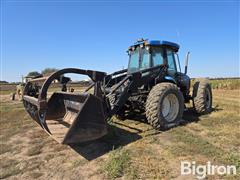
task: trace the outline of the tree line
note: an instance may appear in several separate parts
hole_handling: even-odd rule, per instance
[[[44,76],[52,74],[52,73],[57,71],[59,69],[53,68],[46,68],[40,72],[36,71],[32,71],[27,74],[27,76],[33,76],[34,77],[42,75]]]

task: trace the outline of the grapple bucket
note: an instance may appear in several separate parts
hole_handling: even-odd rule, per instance
[[[25,108],[32,118],[39,124],[57,141],[64,144],[68,144],[75,143],[84,142],[92,140],[97,139],[103,136],[107,133],[107,125],[105,119],[106,119],[103,106],[103,102],[101,98],[95,95],[87,93],[58,92],[54,92],[48,100],[46,98],[42,98],[47,96],[44,92],[44,84],[37,98],[30,93],[29,87],[25,86],[25,94],[23,97],[23,101]],[[43,83],[46,84],[47,80]]]

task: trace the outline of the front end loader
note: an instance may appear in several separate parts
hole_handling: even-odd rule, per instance
[[[176,63],[174,54],[178,51],[179,46],[177,44],[165,41],[155,41],[141,40],[129,47],[128,51],[129,55],[129,68],[109,74],[104,72],[72,68],[68,68],[57,71],[47,77],[43,77],[30,80],[25,86],[23,94],[23,103],[26,110],[33,119],[50,135],[57,141],[64,144],[80,143],[97,139],[107,134],[107,122],[114,114],[123,120],[126,113],[137,108],[146,115],[148,122],[156,129],[163,128],[178,124],[183,112],[184,104],[192,100],[198,113],[210,112],[212,100],[211,88],[209,84],[199,84],[194,89],[194,96],[189,96],[190,84],[190,78],[184,73],[178,72],[171,68],[176,67]],[[66,87],[70,81],[70,78],[63,76],[69,73],[79,74],[88,76],[91,80],[91,84],[82,93],[67,91]],[[51,84],[56,81],[61,84],[61,91],[55,91],[49,95],[49,91]],[[173,61],[171,65],[169,56],[172,55]]]

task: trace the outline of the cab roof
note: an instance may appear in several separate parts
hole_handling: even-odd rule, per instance
[[[173,49],[173,50],[177,52],[179,50],[180,46],[178,44],[171,42],[167,41],[153,40],[145,40],[141,39],[139,40],[135,43],[133,44],[135,45],[130,46],[129,49],[133,47],[135,47],[141,45],[141,44],[153,46],[168,46]]]

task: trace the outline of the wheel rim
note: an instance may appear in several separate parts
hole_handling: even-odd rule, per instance
[[[211,98],[210,91],[207,87],[206,89],[206,95],[205,100],[206,104],[206,108],[209,109],[211,105]]]
[[[163,116],[167,122],[171,122],[175,120],[178,114],[179,110],[179,102],[177,96],[174,94],[168,94],[168,95],[164,97],[162,104],[161,111]]]

